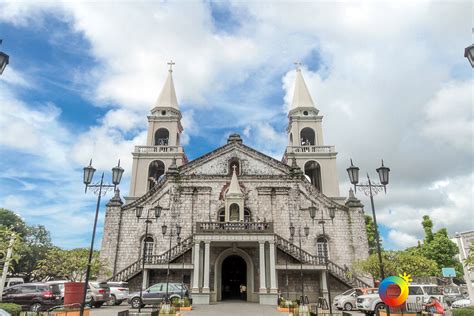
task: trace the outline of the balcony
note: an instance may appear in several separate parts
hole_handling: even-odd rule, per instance
[[[273,222],[196,222],[196,233],[205,234],[274,234]]]
[[[305,145],[301,146],[288,146],[287,149],[287,153],[335,153],[335,147],[333,146],[324,146]]]
[[[180,151],[180,147],[178,146],[135,146],[135,152],[138,153],[179,153]]]

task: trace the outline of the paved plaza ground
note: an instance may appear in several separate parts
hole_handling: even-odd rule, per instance
[[[245,303],[241,301],[225,301],[210,305],[203,305],[193,306],[193,311],[181,312],[184,316],[216,316],[220,315],[231,316],[241,316],[243,315],[248,316],[252,315],[265,316],[286,316],[286,313],[278,312],[275,306],[260,305],[255,303]],[[119,306],[104,306],[98,309],[91,309],[91,316],[116,316],[119,311],[127,310],[131,307],[124,303]],[[357,316],[364,315],[357,312],[351,312],[352,315]],[[146,311],[150,309],[142,309]]]

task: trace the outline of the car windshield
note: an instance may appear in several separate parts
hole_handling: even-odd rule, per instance
[[[351,295],[354,291],[354,289],[349,289],[351,290],[348,290],[342,293],[341,295]]]
[[[425,292],[429,295],[442,295],[442,293],[441,289],[435,286],[432,286],[428,287],[424,287]]]
[[[444,293],[447,294],[460,294],[460,289],[458,288],[447,287],[445,288],[444,289]]]

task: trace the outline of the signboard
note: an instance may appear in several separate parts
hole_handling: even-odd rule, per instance
[[[454,268],[442,268],[442,271],[443,277],[456,277],[456,273]]]

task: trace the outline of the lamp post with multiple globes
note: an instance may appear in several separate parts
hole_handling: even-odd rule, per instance
[[[82,303],[80,309],[80,316],[83,316],[88,285],[90,274],[91,264],[93,252],[95,236],[100,204],[102,195],[105,195],[108,190],[113,188],[115,191],[121,180],[124,170],[120,165],[120,160],[118,161],[118,165],[112,169],[112,184],[108,184],[104,183],[104,173],[102,173],[100,182],[96,184],[91,184],[96,169],[92,167],[92,158],[89,165],[83,168],[84,173],[83,177],[83,181],[85,185],[85,194],[88,188],[94,188],[93,192],[98,196],[97,201],[91,243],[89,251],[88,262],[86,272],[84,289]]]
[[[354,187],[354,191],[357,192],[357,188],[359,188],[363,191],[365,195],[370,197],[371,206],[374,225],[375,236],[376,242],[379,265],[381,280],[385,279],[384,267],[382,259],[379,235],[374,204],[373,196],[377,194],[382,191],[386,192],[386,187],[389,182],[389,177],[390,169],[384,165],[383,160],[382,161],[382,166],[376,169],[380,180],[380,184],[373,183],[367,172],[367,183],[359,184],[359,168],[353,165],[352,158],[351,160],[351,166],[346,169],[348,173],[349,179],[351,183]],[[387,308],[388,316],[390,313],[389,307]]]
[[[152,221],[152,217],[150,217],[150,210],[154,211],[153,212],[154,218],[157,219],[161,216],[162,207],[158,206],[152,208],[147,210],[147,215],[145,219],[145,235],[143,240],[143,244],[142,265],[142,284],[140,287],[140,305],[138,309],[139,314],[140,313],[143,300],[142,297],[143,291],[143,287],[145,275],[145,263],[147,260],[146,256],[147,254],[146,243],[146,239],[148,236],[148,225],[153,222]],[[137,206],[135,210],[136,210],[136,213],[137,221],[141,218],[143,211],[144,206]]]

